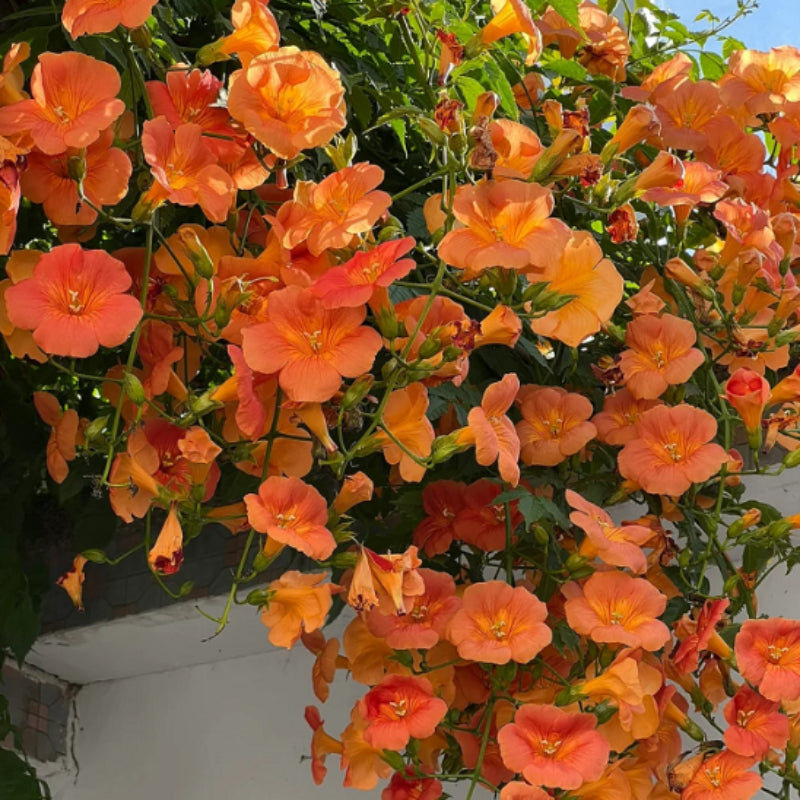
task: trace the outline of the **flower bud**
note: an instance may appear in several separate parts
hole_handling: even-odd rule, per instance
[[[442,344],[438,337],[434,335],[430,335],[424,340],[419,349],[419,356],[423,359],[428,359],[439,353],[442,348]]]
[[[366,374],[357,379],[345,392],[341,401],[341,407],[346,410],[352,409],[361,403],[371,388],[374,382],[374,377],[370,374]]]
[[[205,279],[210,279],[214,274],[214,265],[208,252],[195,231],[188,227],[182,226],[178,232],[178,236],[195,269],[196,273]]]
[[[81,184],[86,176],[87,168],[85,157],[83,154],[68,156],[67,163],[67,171],[70,178]]]
[[[142,405],[146,400],[146,395],[141,381],[133,373],[125,372],[123,379],[123,388],[125,393],[130,400],[137,405]]]

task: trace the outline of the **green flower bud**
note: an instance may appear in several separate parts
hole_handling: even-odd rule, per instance
[[[146,395],[141,382],[133,373],[125,372],[123,379],[123,388],[125,393],[130,400],[137,405],[142,405],[146,400]]]

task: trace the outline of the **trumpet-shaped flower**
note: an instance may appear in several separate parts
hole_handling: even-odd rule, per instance
[[[413,248],[415,243],[412,237],[381,243],[374,249],[356,252],[354,256],[345,263],[329,270],[311,286],[312,293],[320,299],[325,308],[358,307],[368,303],[372,296],[376,287],[389,287],[393,282],[406,276],[416,266],[412,258],[400,258]]]
[[[217,158],[205,144],[202,127],[195,124],[182,124],[174,130],[165,116],[144,122],[142,137],[142,146],[145,158],[156,181],[140,202],[147,208],[154,208],[165,201],[186,206],[199,205],[208,219],[214,222],[224,222],[235,199],[235,187],[230,176],[217,162]]]
[[[440,480],[428,484],[422,491],[422,503],[426,516],[415,529],[413,537],[414,544],[420,548],[430,557],[446,552],[452,542],[457,536],[454,523],[459,512],[465,507],[467,487],[464,483],[448,480]]]
[[[68,462],[74,460],[76,456],[76,444],[82,437],[79,431],[80,421],[77,412],[73,409],[62,411],[55,396],[47,392],[38,391],[33,394],[34,405],[39,415],[44,422],[52,427],[47,445],[46,458],[48,472],[53,480],[57,483],[63,483],[68,474]]]
[[[463,605],[451,620],[446,637],[457,647],[460,657],[469,660],[504,665],[510,661],[528,663],[551,642],[552,634],[545,622],[547,615],[547,607],[524,587],[514,588],[502,581],[490,581],[468,586],[462,598]]]
[[[741,418],[748,432],[752,433],[760,430],[763,412],[766,405],[770,398],[770,386],[768,382],[763,376],[745,368],[740,368],[733,373],[725,385],[725,399],[734,408]]]
[[[368,163],[358,163],[338,171],[325,178],[318,184],[306,181],[297,183],[293,200],[282,207],[277,216],[277,220],[283,228],[282,244],[290,250],[305,241],[311,255],[317,256],[327,249],[346,248],[357,234],[362,234],[369,230],[390,205],[391,199],[387,193],[376,189],[384,178],[383,169]]]
[[[301,51],[295,47],[285,47],[274,51],[261,54],[252,59],[245,69],[236,71],[230,78],[228,105],[231,115],[242,123],[245,128],[280,158],[294,159],[302,150],[326,145],[345,125],[344,90],[338,73],[326,64],[320,55],[311,51]]]
[[[420,383],[412,383],[408,387],[392,392],[384,408],[381,422],[382,430],[377,433],[375,438],[382,448],[384,457],[389,464],[397,464],[400,475],[405,481],[414,482],[421,480],[425,473],[425,467],[416,460],[429,457],[435,436],[432,424],[426,415],[429,403],[427,389]]]
[[[262,483],[257,494],[249,494],[244,497],[249,521],[255,530],[266,534],[275,541],[288,545],[312,558],[320,560],[327,558],[332,554],[336,546],[333,535],[327,528],[327,504],[324,497],[315,489],[298,478],[272,476]]]
[[[88,560],[82,555],[77,555],[74,559],[72,565],[68,571],[61,576],[56,582],[57,585],[66,591],[75,608],[80,611],[84,610],[83,600],[82,596],[83,592],[83,584],[85,580],[84,568]]]
[[[434,696],[431,684],[426,678],[395,675],[389,675],[358,702],[358,711],[365,721],[364,740],[373,747],[398,751],[404,749],[412,737],[422,740],[432,735],[447,711],[447,705],[444,700]]]
[[[331,595],[333,584],[323,582],[327,577],[327,573],[316,573],[308,574],[295,571],[287,571],[277,580],[270,583],[267,591],[268,601],[261,613],[261,621],[269,630],[269,641],[277,647],[291,648],[304,632],[316,631],[323,626],[331,606]]]
[[[461,602],[455,595],[455,582],[448,574],[429,569],[419,569],[418,573],[424,582],[424,593],[412,597],[413,605],[408,613],[401,615],[381,613],[379,609],[373,609],[366,618],[368,627],[373,634],[384,639],[389,646],[395,649],[429,649],[438,643],[444,634],[448,623],[461,606]]]
[[[780,712],[780,704],[766,699],[746,685],[740,688],[724,709],[724,716],[730,727],[725,732],[724,736],[726,744],[730,750],[738,755],[750,758],[763,759],[771,747],[780,751],[785,749],[789,736],[789,718]]]
[[[671,385],[684,384],[704,360],[702,352],[693,346],[696,341],[696,333],[692,322],[670,315],[661,316],[645,315],[633,320],[626,328],[626,342],[629,348],[621,353],[620,368],[626,381],[626,386],[633,396],[639,399],[656,399]]]
[[[171,575],[177,573],[184,561],[183,546],[183,533],[175,504],[172,504],[156,541],[148,553],[148,561],[153,571],[163,575]]]
[[[740,756],[728,750],[723,751],[705,759],[681,793],[681,800],[751,800],[762,786],[762,778],[750,770],[753,764],[753,759]]]
[[[41,54],[31,76],[31,99],[23,100],[0,108],[0,135],[11,135],[29,133],[35,145],[45,154],[58,154],[70,147],[79,148],[87,147],[98,139],[100,132],[112,125],[125,109],[124,103],[116,97],[121,85],[119,74],[113,66],[78,52],[46,53]]]
[[[65,244],[42,255],[34,267],[33,276],[5,289],[8,318],[15,327],[33,331],[33,340],[47,354],[84,358],[92,355],[101,347],[115,347],[123,343],[135,329],[143,313],[138,301],[126,292],[131,285],[131,278],[124,265],[101,250],[83,250],[78,244]]]
[[[48,155],[35,150],[27,155],[27,167],[20,177],[20,182],[23,193],[29,200],[42,204],[46,215],[55,225],[90,225],[97,219],[97,212],[82,200],[78,191],[78,184],[70,175],[70,162],[74,159],[80,160],[85,166],[85,175],[82,180],[82,187],[86,198],[95,206],[112,206],[119,202],[128,191],[128,183],[132,170],[130,158],[121,149],[110,146],[113,140],[113,131],[108,129],[100,137],[83,152],[71,148],[60,154]]]
[[[617,643],[652,651],[658,650],[670,640],[670,632],[666,625],[656,618],[666,609],[667,598],[645,579],[635,578],[621,572],[614,571],[593,574],[586,582],[582,588],[573,582],[562,589],[566,597],[565,610],[568,623],[573,630],[599,643]]]
[[[522,461],[528,465],[554,466],[582,449],[596,434],[596,427],[588,420],[592,413],[592,403],[584,396],[556,387],[542,387],[530,385],[520,388],[517,401],[523,420],[515,425],[520,440]]]
[[[381,345],[380,333],[361,324],[367,314],[363,308],[326,309],[310,290],[290,286],[270,295],[268,305],[268,321],[243,330],[243,350],[246,362],[253,369],[266,374],[279,373],[279,384],[291,400],[301,402],[323,402],[331,398],[340,387],[343,377],[355,378],[369,370]]]
[[[552,788],[577,789],[585,782],[599,779],[605,769],[609,755],[609,745],[595,729],[597,721],[594,715],[568,712],[551,705],[531,705],[524,705],[518,710],[513,723],[507,724],[499,731],[498,739],[503,760],[509,769],[521,773],[529,783]]]
[[[719,444],[709,442],[717,433],[717,424],[713,417],[705,411],[686,404],[673,407],[657,406],[643,413],[637,425],[637,438],[627,443],[618,456],[619,470],[623,477],[636,481],[646,492],[677,496],[688,490],[692,483],[702,483],[715,475],[727,460],[727,454]]]
[[[520,448],[520,441],[513,424],[506,414],[516,397],[519,387],[519,380],[515,373],[505,375],[501,381],[491,384],[485,391],[481,405],[470,410],[468,414],[468,426],[459,432],[459,442],[474,444],[477,464],[488,466],[497,461],[499,473],[503,480],[515,487],[519,481],[520,473],[518,463]]]
[[[759,692],[769,700],[780,702],[797,700],[800,696],[800,622],[779,617],[769,619],[744,621],[735,639],[734,650],[738,666],[743,677],[758,688]]]
[[[625,388],[607,396],[604,400],[603,410],[592,418],[592,423],[597,427],[597,437],[599,441],[616,446],[621,446],[636,438],[636,425],[643,412],[658,404],[658,399],[644,400],[636,398]]]
[[[554,246],[537,254],[537,269],[528,275],[532,280],[548,282],[548,291],[572,298],[561,307],[530,320],[531,329],[540,335],[559,340],[572,347],[576,347],[589,336],[598,332],[603,324],[609,321],[623,294],[623,280],[611,261],[603,256],[601,248],[589,232],[574,232],[562,238],[560,246]]]
[[[157,0],[67,0],[62,11],[62,23],[73,40],[85,34],[111,33],[118,25],[133,29],[145,24]]]
[[[652,538],[652,530],[642,525],[615,525],[610,516],[601,508],[587,501],[574,491],[567,489],[566,500],[574,510],[570,515],[571,522],[583,530],[586,536],[580,550],[583,555],[597,555],[603,562],[613,566],[626,567],[639,574],[643,574],[647,568],[647,562],[640,546]]]
[[[446,234],[439,246],[438,255],[447,263],[457,268],[467,270],[466,277],[473,277],[486,269],[496,266],[514,269],[525,269],[556,243],[564,227],[562,222],[549,218],[554,204],[551,191],[536,184],[512,180],[499,182],[483,181],[475,185],[458,187],[453,205],[453,214],[463,226]]]

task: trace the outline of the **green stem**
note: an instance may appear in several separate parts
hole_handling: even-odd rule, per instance
[[[140,304],[143,310],[146,306],[149,285],[149,276],[153,250],[153,239],[157,213],[157,210],[147,228],[145,255],[141,278]],[[115,454],[115,450],[122,411],[126,396],[123,390],[120,395],[115,411],[110,434],[109,445],[105,466],[100,480],[100,484],[105,484],[109,476]],[[132,371],[141,334],[144,320],[141,320],[137,326],[133,334],[125,366],[122,381]]]

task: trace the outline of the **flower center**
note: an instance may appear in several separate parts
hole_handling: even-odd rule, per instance
[[[491,631],[496,639],[500,641],[508,637],[507,626],[507,620],[498,620],[493,623],[491,627]]]
[[[749,722],[753,716],[755,712],[754,710],[747,711],[743,710],[739,710],[737,714],[737,724],[739,727],[746,728]]]
[[[67,290],[69,296],[68,309],[70,314],[80,314],[85,309],[85,305],[81,300],[79,291],[70,289]]]
[[[610,624],[615,625],[622,625],[624,618],[624,613],[617,611],[612,611],[610,615]]]
[[[783,656],[785,654],[789,651],[789,647],[780,647],[772,644],[768,646],[768,660],[774,664],[780,663]]]
[[[403,718],[408,714],[407,702],[405,699],[401,699],[395,702],[390,702],[389,705],[396,718]]]
[[[540,744],[543,752],[547,757],[551,757],[555,755],[562,744],[562,740],[555,738],[555,735],[550,737],[541,739]]]
[[[320,341],[322,334],[322,330],[316,330],[310,333],[306,331],[304,334],[310,346],[315,353],[317,353],[321,350],[322,346],[322,342]]]
[[[682,460],[682,455],[679,451],[678,444],[673,442],[668,442],[663,445],[664,450],[666,451],[672,460],[672,461],[676,463]]]
[[[428,605],[419,605],[415,603],[414,607],[410,614],[411,617],[416,621],[421,621],[426,619],[428,615]]]
[[[720,769],[717,765],[711,769],[706,769],[705,772],[711,784],[714,788],[719,788],[721,784],[720,773]]]
[[[297,518],[295,514],[291,513],[287,514],[280,513],[275,515],[275,519],[280,527],[284,528],[289,527],[295,522]]]
[[[653,359],[659,369],[663,369],[665,365],[665,360],[663,352],[664,351],[658,350],[653,354]]]

